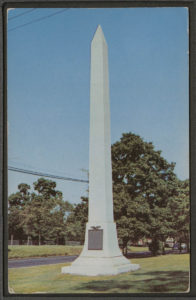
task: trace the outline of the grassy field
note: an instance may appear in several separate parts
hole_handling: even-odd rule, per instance
[[[16,293],[24,294],[41,293],[134,293],[157,292],[168,292],[172,293],[177,292],[185,292],[188,290],[189,282],[189,254],[172,254],[163,256],[133,259],[130,262],[140,264],[140,270],[117,275],[115,276],[101,276],[93,277],[69,275],[70,274],[61,274],[61,267],[70,264],[61,264],[13,269],[9,269],[9,288]]]
[[[67,246],[55,245],[33,246],[29,246],[23,245],[25,246],[9,246],[8,257],[9,259],[16,258],[38,257],[56,256],[67,255],[79,255],[83,247],[84,246]],[[133,247],[129,248],[129,251],[136,252],[148,251],[148,247]]]
[[[71,255],[79,255],[81,251],[83,246],[66,246],[56,245],[32,246],[28,246],[24,245],[26,246],[9,246],[8,257],[9,259],[14,258],[19,258],[38,257],[56,256]]]

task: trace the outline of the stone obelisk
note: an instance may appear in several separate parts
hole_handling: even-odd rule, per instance
[[[109,89],[108,62],[108,53],[107,46],[101,26],[99,25],[93,38],[91,45],[91,71],[90,94],[90,152],[89,175],[89,205],[88,222],[86,225],[85,242],[82,253],[69,267],[62,267],[62,273],[78,274],[91,276],[102,275],[114,275],[120,273],[138,269],[140,265],[131,264],[129,260],[124,257],[121,252],[118,245],[116,226],[113,216],[112,176],[111,155],[110,120]]]

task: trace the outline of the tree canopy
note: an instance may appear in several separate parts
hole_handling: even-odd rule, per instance
[[[112,160],[114,200],[114,214],[117,225],[119,235],[125,247],[130,240],[133,242],[144,237],[152,238],[152,245],[165,240],[172,232],[172,225],[175,221],[172,212],[170,203],[178,195],[177,188],[177,184],[178,180],[174,172],[175,163],[168,163],[161,155],[161,151],[156,151],[151,142],[144,142],[142,138],[132,133],[122,134],[121,140],[112,145]]]
[[[20,238],[26,236],[28,239],[28,243],[30,238],[33,239],[38,240],[39,245],[46,240],[54,241],[58,243],[60,239],[65,238],[65,223],[68,213],[73,209],[73,205],[66,201],[63,201],[62,193],[56,190],[56,183],[53,181],[40,178],[34,184],[34,191],[30,193],[29,190],[31,187],[23,183],[18,186],[19,192],[11,195],[8,200],[9,202],[8,218],[9,222],[9,231],[11,235],[16,235],[17,231],[16,230],[20,229]]]

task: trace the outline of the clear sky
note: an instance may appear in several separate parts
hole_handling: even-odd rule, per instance
[[[118,141],[123,133],[130,132],[138,134],[147,142],[153,142],[156,150],[162,150],[162,156],[169,162],[176,162],[175,171],[179,179],[185,179],[189,177],[189,113],[188,80],[188,10],[184,8],[167,8],[69,9],[50,17],[46,17],[62,10],[58,8],[46,9],[36,9],[24,14],[29,9],[20,9],[9,10],[8,19],[8,123],[8,164],[11,166],[77,178],[87,179],[87,174],[80,169],[88,169],[89,157],[89,120],[90,58],[90,44],[98,24],[101,25],[108,45],[109,57],[111,122],[111,133],[112,143]],[[62,191],[65,199],[73,203],[79,203],[81,195],[86,195],[87,184],[81,183],[75,183],[56,180],[58,189]],[[16,192],[18,183],[25,182],[31,185],[37,180],[36,176],[17,173],[9,171],[8,183],[9,187],[9,193]],[[30,22],[37,19],[41,20],[22,27],[16,27]]]

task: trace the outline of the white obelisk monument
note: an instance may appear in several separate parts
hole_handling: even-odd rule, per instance
[[[114,275],[120,273],[138,269],[140,265],[131,264],[129,260],[124,257],[121,252],[118,245],[116,226],[113,216],[112,176],[111,155],[110,122],[109,87],[108,62],[107,46],[100,24],[97,29],[91,44],[91,71],[90,94],[90,155],[89,178],[89,203],[88,222],[86,225],[85,242],[82,253],[69,267],[62,267],[62,273],[66,273],[93,276],[100,275]]]

